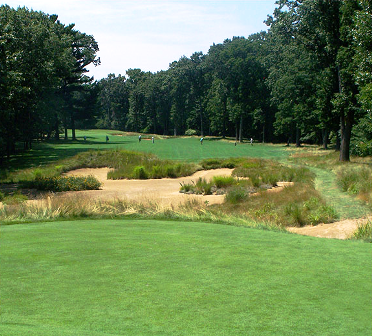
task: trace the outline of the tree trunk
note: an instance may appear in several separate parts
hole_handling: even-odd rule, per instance
[[[226,100],[223,100],[223,127],[222,136],[224,140],[226,136],[226,124],[227,108],[227,104]]]
[[[241,144],[242,140],[242,133],[243,121],[243,117],[241,114],[240,119],[239,134],[239,141]]]
[[[301,147],[300,137],[301,133],[299,127],[296,127],[296,147]]]
[[[323,149],[326,150],[328,149],[328,133],[327,129],[323,128],[325,129],[322,129],[322,139]]]
[[[67,116],[64,116],[64,140],[68,141],[66,140],[68,140],[68,135],[67,120]]]
[[[340,151],[341,145],[341,141],[339,136],[338,135],[337,133],[336,140],[335,149],[336,151]]]
[[[56,121],[54,126],[55,132],[55,140],[57,140],[57,142],[60,138],[59,137],[59,120],[57,115],[55,115]]]
[[[350,122],[350,118],[345,117],[345,116],[342,112],[341,117],[341,138],[340,153],[339,160],[345,162],[350,161],[350,143],[351,137],[352,123]]]
[[[75,139],[76,141],[76,135],[75,124],[74,113],[72,112],[70,113],[71,121],[72,137],[73,142]]]

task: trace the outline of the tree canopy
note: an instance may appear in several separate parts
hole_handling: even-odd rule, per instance
[[[255,33],[247,37],[237,36],[211,46],[207,54],[197,51],[189,57],[184,56],[170,64],[168,69],[157,73],[145,72],[140,69],[127,69],[124,75],[109,74],[98,82],[87,76],[87,65],[92,63],[98,65],[100,61],[97,57],[98,45],[92,36],[76,31],[73,24],[65,25],[58,21],[58,16],[21,8],[13,9],[6,5],[0,7],[0,149],[0,157],[13,154],[18,142],[29,148],[33,139],[55,136],[56,140],[63,129],[67,139],[67,129],[77,127],[96,127],[128,131],[174,135],[192,134],[236,137],[237,142],[249,137],[259,141],[293,142],[299,147],[303,142],[318,143],[327,149],[331,141],[340,151],[340,161],[349,161],[351,153],[361,155],[372,155],[372,121],[371,110],[372,92],[371,31],[372,23],[371,2],[366,0],[279,0],[274,13],[267,18],[268,31]]]

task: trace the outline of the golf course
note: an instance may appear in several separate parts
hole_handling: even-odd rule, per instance
[[[0,335],[7,335],[240,335],[372,335],[372,263],[370,191],[360,187],[371,183],[364,177],[362,182],[353,179],[353,187],[345,187],[345,172],[356,171],[359,176],[372,166],[369,158],[352,158],[350,163],[340,163],[334,150],[320,150],[317,146],[288,147],[283,144],[240,143],[227,139],[206,136],[201,144],[198,137],[167,137],[143,134],[140,142],[139,134],[105,130],[77,130],[77,141],[45,141],[34,144],[33,149],[20,156],[13,157],[7,170],[1,171],[0,236],[0,300]],[[86,188],[77,188],[73,179],[84,178]]]

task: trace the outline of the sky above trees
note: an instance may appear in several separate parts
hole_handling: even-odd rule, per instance
[[[74,0],[55,1],[45,0],[9,0],[3,2],[14,8],[24,7],[49,14],[58,14],[60,22],[64,24],[76,23],[75,29],[87,34],[93,35],[99,46],[98,56],[102,59],[99,67],[89,66],[90,74],[98,80],[105,77],[110,73],[125,75],[126,69],[139,68],[144,71],[155,72],[168,69],[169,64],[183,56],[189,57],[195,52],[201,51],[206,54],[213,43],[221,43],[226,39],[235,36],[246,36],[268,28],[263,21],[274,12],[275,0],[237,0],[219,1],[205,0],[201,1],[189,0],[82,0],[78,1]]]

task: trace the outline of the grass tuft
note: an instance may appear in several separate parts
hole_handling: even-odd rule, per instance
[[[367,223],[360,225],[359,226],[357,230],[356,230],[351,238],[352,239],[362,240],[369,243],[372,243],[372,222],[370,221],[367,222]]]

